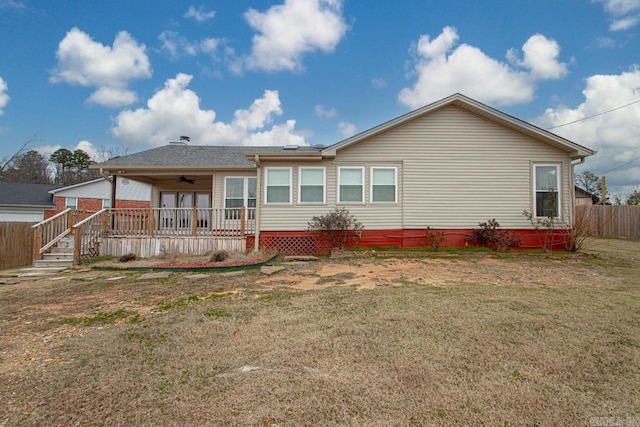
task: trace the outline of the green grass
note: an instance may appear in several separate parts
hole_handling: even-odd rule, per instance
[[[121,309],[111,312],[98,312],[92,316],[86,317],[69,317],[59,320],[59,323],[63,324],[76,326],[79,325],[90,326],[97,323],[108,323],[113,322],[119,319],[126,318],[132,314]],[[140,315],[134,314],[132,319],[138,319]]]

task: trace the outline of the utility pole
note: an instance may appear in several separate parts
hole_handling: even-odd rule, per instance
[[[606,176],[603,176],[601,180],[601,204],[604,205],[606,204],[606,197],[607,199],[606,190]]]

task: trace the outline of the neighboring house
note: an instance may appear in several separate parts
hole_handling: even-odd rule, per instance
[[[53,198],[49,191],[59,186],[44,184],[15,183],[7,182],[0,182],[0,222],[41,222],[44,218],[44,211],[54,208]]]
[[[54,189],[49,192],[53,195],[54,209],[45,212],[45,217],[49,218],[69,207],[82,211],[90,213],[96,212],[104,208],[111,207],[112,187],[111,183],[103,178]],[[140,182],[125,178],[121,178],[117,187],[116,202],[116,207],[121,208],[150,208],[151,185],[146,183]]]
[[[575,206],[592,205],[594,204],[594,200],[598,197],[575,185]]]
[[[571,226],[574,206],[574,164],[596,152],[459,94],[455,94],[328,147],[263,147],[195,146],[177,143],[114,159],[95,166],[118,176],[118,184],[124,177],[152,183],[152,207],[160,210],[148,225],[150,236],[157,236],[156,229],[180,238],[181,230],[201,240],[217,234],[221,227],[217,225],[215,209],[225,209],[222,220],[239,215],[228,210],[244,207],[242,236],[248,235],[247,247],[274,248],[284,252],[326,252],[319,235],[306,231],[311,218],[341,207],[347,208],[364,226],[359,246],[369,247],[386,246],[412,247],[426,244],[426,227],[445,233],[447,246],[465,246],[466,238],[479,223],[495,218],[501,226],[519,235],[525,247],[539,246],[541,241],[533,226],[522,214],[525,209],[541,219],[553,213],[565,224]],[[193,215],[175,217],[185,208],[193,209]]]

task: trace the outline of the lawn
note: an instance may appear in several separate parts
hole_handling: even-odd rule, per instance
[[[139,281],[140,273],[87,272],[66,274],[57,278],[0,285],[0,426],[45,425],[224,425],[255,426],[346,425],[405,426],[442,425],[602,425],[606,422],[640,423],[640,241],[598,240],[587,250],[597,257],[557,259],[483,256],[403,259],[346,259],[287,266],[285,270],[270,277],[255,271],[232,277],[210,272],[209,277],[188,278],[189,273],[174,273],[168,279]]]

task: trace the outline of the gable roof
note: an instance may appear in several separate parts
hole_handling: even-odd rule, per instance
[[[91,166],[93,169],[101,168],[115,173],[119,170],[142,169],[156,169],[161,166],[164,170],[176,169],[181,171],[187,169],[193,170],[202,169],[209,170],[219,168],[255,168],[255,162],[249,159],[247,155],[275,154],[300,155],[300,153],[307,154],[314,152],[319,153],[319,149],[308,146],[300,146],[294,150],[283,147],[265,146],[199,146],[198,145],[171,144],[122,157],[114,158],[100,164]]]
[[[336,152],[394,128],[420,117],[449,106],[456,106],[489,120],[546,143],[568,153],[572,159],[578,159],[593,155],[597,152],[580,145],[526,122],[504,113],[458,93],[415,110],[330,146],[322,150],[322,155],[330,157],[335,156]]]
[[[74,197],[92,199],[111,199],[112,195],[112,183],[103,178],[96,179],[50,190],[49,193],[59,197]],[[151,196],[151,187],[149,184],[130,179],[124,179],[118,182],[117,189],[117,200],[126,200],[149,201]]]
[[[32,206],[53,207],[53,197],[48,191],[59,187],[58,185],[44,184],[16,183],[8,182],[0,182],[0,205],[23,206]]]

